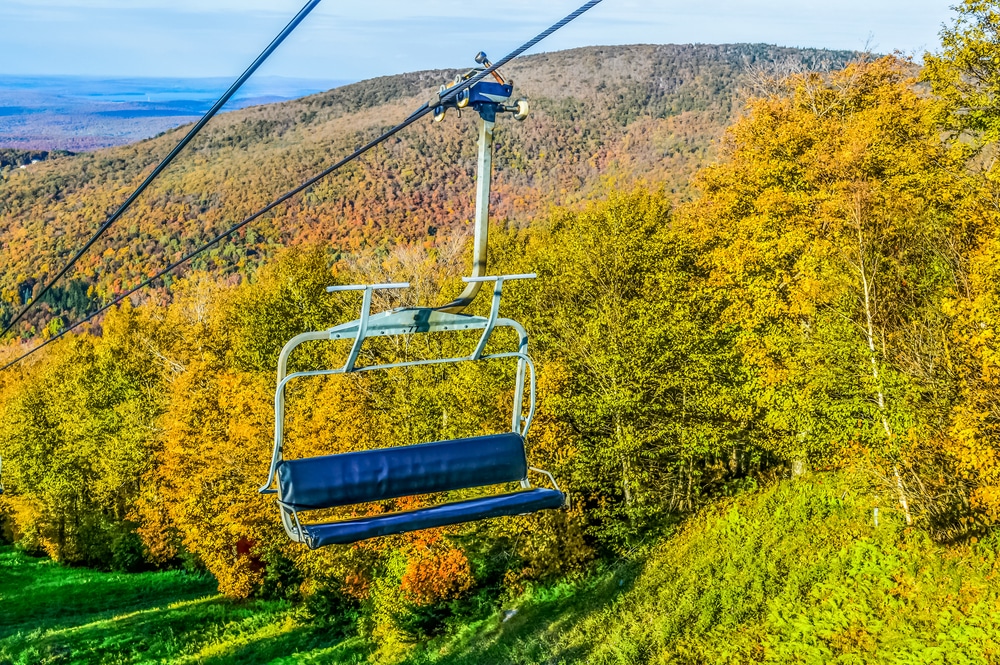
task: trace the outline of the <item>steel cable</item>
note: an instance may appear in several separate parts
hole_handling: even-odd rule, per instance
[[[148,187],[202,129],[221,109],[284,40],[322,0],[310,0],[253,62],[239,78],[234,82],[170,152],[154,169],[124,202],[108,218],[87,241],[43,288],[17,313],[0,334],[0,340],[45,296],[55,283],[65,275],[103,234],[122,216]]]
[[[154,275],[114,299],[83,319],[78,321],[39,345],[1,367],[0,372],[7,369],[100,315],[202,253],[303,191],[307,189],[433,111],[438,104],[451,100],[463,90],[473,85],[600,3],[603,0],[591,0],[578,9],[476,75],[451,88],[432,103],[426,103],[403,121],[303,183],[283,194],[262,208],[164,268]]]

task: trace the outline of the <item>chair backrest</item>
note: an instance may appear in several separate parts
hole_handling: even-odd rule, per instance
[[[528,474],[523,438],[517,433],[509,432],[501,434],[284,461],[280,463],[277,473],[279,499],[285,506],[297,510],[321,509],[415,495],[520,481]]]

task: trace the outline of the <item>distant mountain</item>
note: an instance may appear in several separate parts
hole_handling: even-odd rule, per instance
[[[530,98],[533,114],[523,123],[501,118],[495,163],[494,218],[523,224],[552,205],[569,205],[603,194],[609,186],[644,181],[684,197],[692,174],[714,155],[715,143],[740,108],[741,92],[760,70],[837,69],[855,56],[849,52],[781,48],[772,46],[739,44],[594,47],[530,56],[511,63],[506,73],[515,80],[516,94]],[[117,226],[80,262],[79,268],[51,299],[54,310],[76,317],[96,300],[123,289],[220,231],[406,117],[457,71],[425,71],[364,81],[293,101],[237,111],[217,117]],[[443,123],[420,122],[249,228],[241,241],[226,243],[206,255],[195,266],[226,274],[243,271],[266,259],[280,245],[320,241],[339,253],[365,248],[388,248],[399,242],[421,242],[431,246],[467,232],[472,206],[477,116],[449,114]],[[156,138],[123,147],[51,159],[21,168],[0,169],[0,321],[68,258],[180,137],[183,127]]]
[[[14,148],[30,150],[90,150],[132,143],[189,122],[201,116],[231,83],[230,79],[214,78],[188,79],[166,78],[111,79],[88,77],[34,77],[0,76],[0,148]],[[348,81],[323,81],[274,77],[261,77],[247,82],[225,109],[229,110],[293,99],[343,85]]]

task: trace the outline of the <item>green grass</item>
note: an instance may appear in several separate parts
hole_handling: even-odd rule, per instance
[[[413,648],[401,661],[411,665],[469,665],[705,663],[1000,663],[1000,591],[996,536],[974,544],[943,548],[889,514],[892,506],[883,503],[881,526],[872,524],[872,499],[836,475],[819,475],[805,481],[783,483],[717,503],[693,518],[676,534],[648,547],[633,559],[616,562],[584,581],[532,588],[514,604],[517,614],[504,623],[498,613],[449,627],[445,634]],[[339,642],[318,628],[300,625],[292,607],[278,602],[233,603],[217,596],[210,580],[177,572],[119,576],[67,568],[0,549],[0,663],[368,663],[376,649],[359,638]]]
[[[643,558],[634,580],[622,572],[608,573],[594,581],[525,596],[516,620],[503,625],[484,623],[440,640],[408,661],[415,664],[525,663],[615,665],[658,663],[979,663],[1000,662],[1000,594],[997,539],[945,549],[935,544],[920,530],[906,527],[899,518],[885,515],[893,506],[883,503],[881,525],[874,527],[871,498],[836,475],[820,475],[805,481],[780,483],[761,491],[720,502],[689,521],[681,532],[656,544]]]
[[[300,625],[286,602],[235,603],[218,596],[213,579],[181,572],[118,574],[63,567],[48,560],[34,559],[6,547],[0,551],[0,663],[32,664],[95,663],[108,664],[171,663],[249,664],[272,663],[340,663],[363,662],[367,648],[357,639],[345,642],[329,637],[324,630]]]

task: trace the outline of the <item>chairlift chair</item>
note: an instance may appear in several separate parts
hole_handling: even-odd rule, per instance
[[[481,115],[472,276],[463,279],[467,286],[457,299],[441,307],[402,308],[371,315],[373,291],[406,288],[409,284],[384,284],[329,287],[329,292],[362,291],[363,300],[359,319],[324,331],[304,333],[290,340],[279,355],[275,407],[275,438],[270,470],[261,493],[276,494],[282,523],[290,539],[313,548],[350,543],[381,536],[562,507],[567,500],[550,473],[527,465],[525,442],[535,410],[535,369],[528,352],[528,334],[518,322],[498,316],[504,282],[535,277],[531,275],[486,276],[488,217],[492,167],[493,131],[497,115],[508,112],[521,121],[529,114],[527,100],[507,105],[513,93],[513,83],[496,70],[493,81],[481,80],[445,104],[438,103],[449,89],[444,85],[433,105],[435,122],[443,119],[447,108],[473,108]],[[285,387],[292,381],[308,377],[376,371],[413,366],[516,358],[517,370],[510,432],[490,435],[292,460],[283,458]],[[410,361],[358,367],[357,362],[364,340],[381,336],[483,330],[471,356]],[[300,513],[418,495],[502,484],[519,481],[519,491],[452,502],[421,509],[320,523],[302,523]],[[287,373],[289,356],[302,343],[323,340],[354,340],[343,367]],[[496,328],[514,329],[518,340],[516,349],[486,355],[485,348]],[[463,313],[485,282],[494,284],[491,308],[487,318]],[[547,477],[553,488],[532,487],[528,473]],[[479,53],[475,61],[484,68],[492,67],[485,53]],[[483,69],[475,69],[456,79],[456,86]],[[526,395],[529,412],[523,413]]]
[[[385,284],[329,287],[328,291],[364,291],[360,319],[323,331],[304,333],[292,339],[281,352],[278,363],[278,382],[275,398],[275,439],[268,480],[259,492],[276,494],[283,526],[289,537],[312,548],[502,516],[522,514],[562,507],[566,499],[550,473],[527,465],[524,443],[535,411],[535,369],[528,352],[528,335],[518,322],[498,317],[504,281],[529,278],[535,275],[509,275],[493,277],[464,278],[467,283],[494,282],[493,302],[488,317],[449,313],[436,308],[402,308],[370,315],[372,296],[375,290],[406,288],[409,284]],[[285,388],[291,381],[308,377],[374,371],[413,366],[516,358],[517,365],[511,431],[498,434],[292,460],[283,459]],[[358,367],[356,363],[364,341],[379,336],[483,330],[471,356],[416,360]],[[387,499],[501,484],[520,481],[521,490],[413,510],[314,524],[302,523],[301,512],[374,502]],[[312,340],[354,340],[343,367],[287,373],[288,358],[299,345]],[[513,328],[518,340],[516,349],[486,355],[486,345],[497,328]],[[547,477],[553,488],[531,487],[529,471]],[[522,412],[527,395],[528,413]]]

